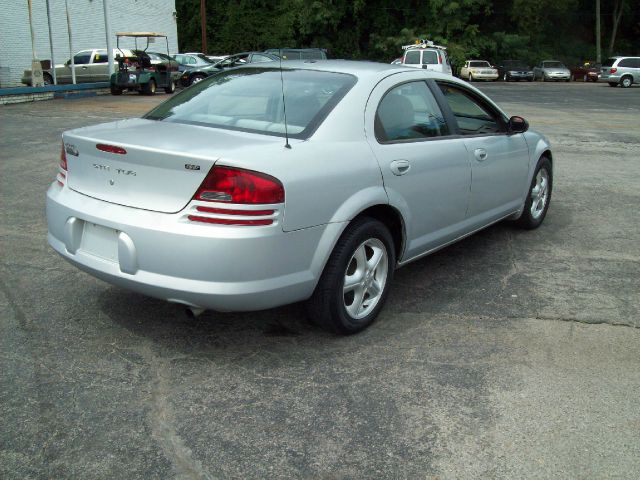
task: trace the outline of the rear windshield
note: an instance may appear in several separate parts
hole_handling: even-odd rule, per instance
[[[437,52],[430,50],[427,50],[423,51],[422,63],[425,64],[438,64],[438,56]]]
[[[617,59],[615,58],[610,58],[606,60],[602,63],[603,68],[604,67],[609,67],[613,66],[613,65]]]
[[[311,135],[333,108],[356,82],[356,78],[347,74],[306,70],[282,70],[282,83],[280,70],[275,68],[242,67],[224,71],[192,86],[158,106],[144,117],[148,119],[191,124],[234,130],[238,130],[280,136],[285,135],[285,118],[283,104],[283,87],[286,109],[286,128],[290,137],[304,139]]]
[[[492,66],[486,61],[471,61],[470,63],[470,67],[490,68]]]

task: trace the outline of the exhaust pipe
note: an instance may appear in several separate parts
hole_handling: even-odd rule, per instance
[[[186,315],[191,319],[195,319],[199,317],[205,310],[205,308],[196,307],[192,307],[188,306],[185,311]]]

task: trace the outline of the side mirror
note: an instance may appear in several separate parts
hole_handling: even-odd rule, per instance
[[[528,123],[523,117],[517,116],[512,116],[509,120],[508,124],[509,134],[523,133],[527,131],[529,127]]]

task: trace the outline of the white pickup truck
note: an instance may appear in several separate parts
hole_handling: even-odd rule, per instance
[[[98,82],[108,82],[110,77],[108,70],[108,57],[106,49],[91,49],[80,51],[74,55],[75,70],[77,83]],[[71,61],[67,60],[64,65],[55,65],[56,79],[58,84],[67,84],[72,83],[72,72]],[[21,81],[23,84],[32,85],[32,73],[30,69],[24,71]],[[53,84],[53,77],[51,69],[43,70],[43,77],[45,84]],[[114,48],[114,59],[123,55],[128,56],[132,55],[131,51],[127,49],[119,50]]]

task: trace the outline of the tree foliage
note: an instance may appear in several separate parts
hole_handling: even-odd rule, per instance
[[[398,0],[391,2],[380,0],[216,0],[208,0],[206,4],[208,53],[227,54],[241,51],[283,47],[325,47],[332,58],[344,58],[389,61],[401,55],[401,46],[412,43],[417,39],[427,38],[446,46],[452,58],[458,65],[468,58],[482,58],[495,61],[508,58],[519,58],[533,63],[543,58],[555,58],[571,63],[595,58],[595,2],[591,0]],[[639,54],[640,10],[636,0],[601,0],[602,24],[602,45],[611,46],[611,54]],[[181,51],[202,51],[200,24],[200,0],[176,0]],[[610,54],[605,48],[602,56]]]

